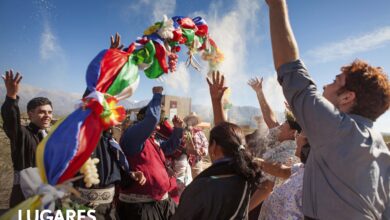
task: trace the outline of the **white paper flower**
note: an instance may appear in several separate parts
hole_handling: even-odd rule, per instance
[[[172,19],[168,19],[166,15],[164,15],[162,23],[162,25],[158,31],[159,32],[157,32],[160,37],[164,39],[172,39],[174,35],[173,36],[173,32],[175,29],[173,25],[174,23]]]

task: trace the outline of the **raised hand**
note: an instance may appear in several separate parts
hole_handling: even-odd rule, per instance
[[[152,90],[153,94],[162,94],[163,90],[163,87],[159,86],[155,86],[157,87],[153,87]]]
[[[207,82],[209,86],[210,93],[212,100],[214,100],[221,101],[224,94],[224,93],[228,87],[225,87],[224,84],[224,76],[218,71],[213,71],[212,74],[212,78],[211,82],[209,78],[207,78]]]
[[[7,91],[7,95],[9,98],[16,99],[19,91],[19,85],[22,78],[21,74],[18,71],[14,77],[13,70],[8,70],[10,71],[6,71],[5,75],[2,76]]]
[[[113,36],[110,37],[110,42],[111,40],[110,47],[112,49],[121,49],[125,46],[124,45],[120,43],[121,37],[117,32],[115,35],[115,37]]]
[[[176,115],[175,115],[173,119],[172,118],[172,122],[175,128],[182,128],[184,127],[184,123],[182,119]]]
[[[256,93],[261,92],[262,92],[262,88],[263,78],[262,76],[261,79],[260,79],[256,77],[254,78],[253,78],[248,81],[248,85],[252,87],[252,88]]]

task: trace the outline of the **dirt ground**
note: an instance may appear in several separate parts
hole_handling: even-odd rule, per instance
[[[9,141],[4,132],[2,128],[0,126],[0,210],[3,209],[8,209],[8,202],[13,182],[13,172],[11,158],[11,154],[10,150]]]

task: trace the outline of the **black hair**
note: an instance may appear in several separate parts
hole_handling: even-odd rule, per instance
[[[291,121],[287,120],[288,123],[290,128],[297,131],[299,133],[301,133],[302,130],[299,124],[295,121]]]
[[[50,105],[52,108],[52,104],[51,102],[48,98],[44,97],[37,97],[32,99],[28,102],[27,106],[27,110],[28,112],[32,111],[36,108],[40,106],[46,105]]]
[[[290,128],[297,131],[299,133],[301,133],[302,129],[298,123],[297,122],[295,117],[291,111],[287,111],[285,112],[285,116],[287,123],[288,123]]]
[[[240,127],[232,123],[226,122],[222,122],[213,128],[210,132],[210,142],[211,144],[214,140],[217,145],[221,146],[223,154],[228,157],[233,157],[233,167],[238,175],[239,175],[246,179],[251,183],[255,184],[259,184],[260,179],[261,175],[260,168],[257,164],[253,162],[252,156],[246,149],[241,147],[245,145],[245,138],[243,133]]]
[[[300,158],[302,163],[305,164],[308,158],[310,151],[310,145],[311,144],[307,143],[306,144],[302,146],[300,154]]]

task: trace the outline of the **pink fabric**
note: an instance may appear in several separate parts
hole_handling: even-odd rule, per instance
[[[198,153],[199,155],[190,154],[189,157],[189,161],[191,166],[192,166],[202,159],[203,156],[207,156],[208,154],[208,146],[209,144],[207,139],[205,135],[202,130],[198,129],[194,129],[193,138],[195,149]]]

